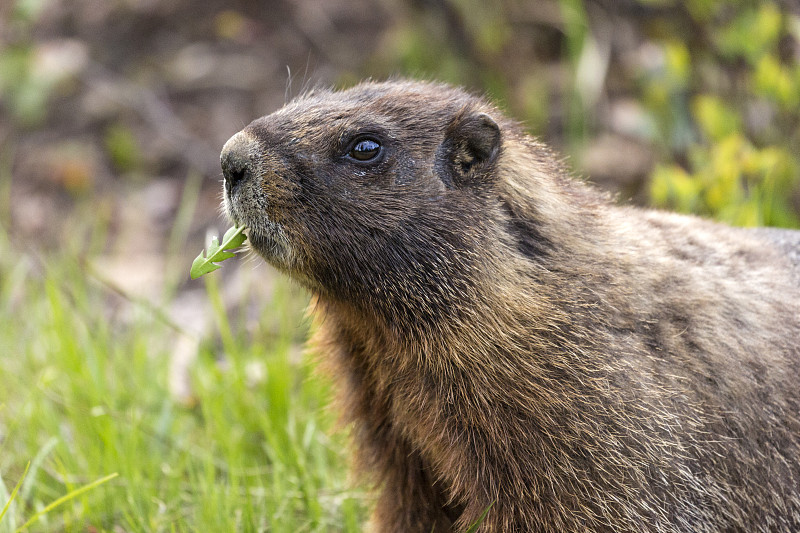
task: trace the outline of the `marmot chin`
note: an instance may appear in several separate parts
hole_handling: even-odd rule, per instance
[[[613,205],[603,194],[571,178],[553,154],[485,100],[444,85],[406,81],[362,84],[341,92],[314,90],[246,127],[230,139],[222,151],[225,208],[231,220],[247,226],[250,246],[268,261],[312,291],[318,325],[312,342],[339,386],[342,413],[353,426],[357,466],[381,491],[370,523],[377,532],[462,532],[489,508],[480,532],[639,532],[800,531],[800,231],[737,229],[691,217]]]

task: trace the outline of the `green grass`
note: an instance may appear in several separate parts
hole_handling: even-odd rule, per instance
[[[358,531],[369,502],[347,484],[345,436],[332,430],[332,415],[326,408],[329,385],[313,375],[308,363],[294,355],[308,332],[302,313],[305,295],[285,281],[279,282],[272,302],[266,302],[257,326],[247,330],[221,313],[191,372],[196,404],[186,407],[170,397],[167,385],[169,361],[179,335],[153,308],[124,299],[90,276],[77,258],[81,253],[77,245],[43,256],[11,243],[0,224],[0,514],[0,533],[19,531],[290,531]],[[253,379],[252,365],[263,365],[262,379]],[[214,282],[207,285],[213,298],[220,298]],[[230,332],[220,344],[218,331]]]

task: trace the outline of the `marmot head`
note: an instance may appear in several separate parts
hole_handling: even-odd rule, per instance
[[[496,222],[505,215],[497,188],[497,168],[503,153],[505,130],[516,128],[483,100],[448,86],[413,82],[365,83],[343,92],[313,91],[293,101],[274,113],[256,120],[226,142],[221,155],[225,210],[234,222],[247,226],[250,245],[265,259],[316,292],[373,308],[388,307],[392,316],[398,313],[418,316],[435,314],[452,303],[453,296],[468,298],[479,274],[481,252],[496,245],[504,237]]]

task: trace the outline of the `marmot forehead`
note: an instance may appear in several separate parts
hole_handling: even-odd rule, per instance
[[[413,106],[418,111],[419,106],[430,105],[435,109],[451,105],[463,105],[470,102],[477,103],[482,103],[484,99],[469,94],[462,89],[438,83],[403,80],[405,81],[364,82],[347,89],[339,91],[324,89],[314,89],[294,99],[285,109],[294,110],[295,106],[305,106],[323,104],[327,106],[337,106],[358,108],[363,106],[372,107],[378,105],[382,107],[406,107]]]
[[[365,82],[345,90],[314,89],[297,97],[275,112],[253,122],[249,127],[257,132],[265,128],[275,131],[298,131],[304,133],[320,125],[338,122],[372,122],[392,124],[398,127],[425,128],[420,132],[441,130],[461,111],[467,108],[494,112],[494,108],[483,99],[472,95],[461,89],[436,83],[409,81],[391,81],[387,82]]]

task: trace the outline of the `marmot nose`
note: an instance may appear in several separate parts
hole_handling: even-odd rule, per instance
[[[252,159],[250,155],[254,150],[253,142],[248,135],[243,132],[239,132],[228,140],[224,146],[221,153],[220,160],[227,191],[230,192],[240,183],[252,178],[253,173],[252,164]]]

